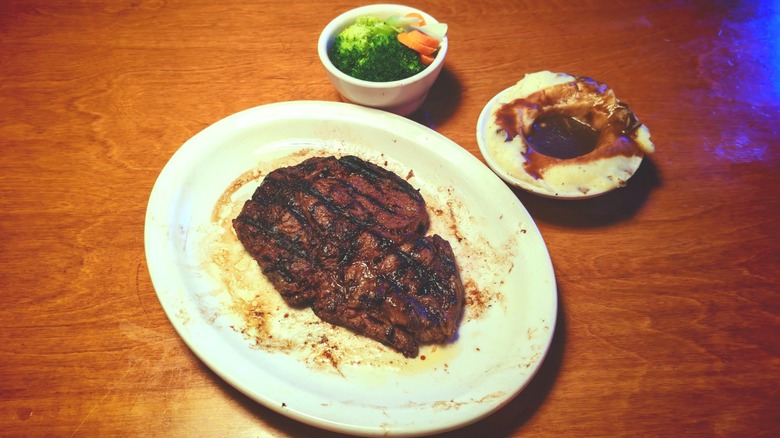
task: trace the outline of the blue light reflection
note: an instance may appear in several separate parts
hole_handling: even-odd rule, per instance
[[[777,126],[780,121],[780,0],[766,0],[751,2],[737,2],[721,24],[717,37],[713,39],[711,48],[700,55],[704,75],[712,79],[712,96],[720,99],[720,112],[729,111],[732,123],[724,126],[712,143],[708,142],[707,148],[718,157],[736,164],[772,161],[779,154],[778,149],[770,147],[758,126],[766,127],[771,136],[776,135],[780,130]]]
[[[780,0],[768,0],[764,2],[766,9],[766,13],[767,17],[764,29],[766,35],[769,65],[768,66],[768,79],[774,92],[773,95],[774,103],[780,102]],[[761,26],[756,30],[761,33]]]

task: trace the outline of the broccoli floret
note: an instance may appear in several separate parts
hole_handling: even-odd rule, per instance
[[[396,31],[382,20],[377,17],[370,16],[358,17],[356,22],[343,30],[338,36],[341,40],[341,44],[349,50],[355,49],[364,50],[370,38],[376,35],[383,34],[389,34]]]
[[[341,71],[353,77],[364,80],[376,82],[385,82],[403,79],[415,75],[426,67],[421,61],[417,52],[405,46],[398,41],[396,30],[377,17],[359,17],[356,22],[337,35],[329,50],[329,56],[334,65]]]

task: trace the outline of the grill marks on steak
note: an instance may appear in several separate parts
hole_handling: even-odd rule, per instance
[[[407,183],[388,171],[366,162],[356,164],[356,157],[345,157],[339,160],[330,157],[310,159],[296,166],[279,169],[268,174],[234,222],[234,227],[240,240],[249,252],[260,264],[264,272],[291,304],[305,304],[317,283],[323,281],[322,274],[335,270],[358,250],[355,246],[363,234],[370,233],[376,242],[374,251],[400,243],[423,233],[428,228],[429,220],[422,197]]]
[[[341,293],[326,294],[312,305],[315,313],[326,321],[336,322],[364,333],[391,345],[402,352],[417,355],[418,343],[429,343],[446,341],[454,334],[462,306],[463,289],[450,245],[438,235],[420,237],[391,248],[373,260],[370,264],[358,259],[346,265],[342,270],[344,287]]]
[[[295,166],[278,169],[268,174],[233,223],[238,238],[285,300],[296,307],[311,306],[316,315],[328,322],[345,327],[386,344],[411,357],[418,355],[419,343],[444,342],[454,334],[463,304],[463,288],[450,244],[438,236],[424,236],[430,224],[423,197],[412,186],[392,172],[353,156],[311,158]]]

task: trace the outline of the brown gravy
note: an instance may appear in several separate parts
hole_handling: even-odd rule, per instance
[[[527,148],[523,155],[526,161],[524,166],[527,173],[537,179],[542,178],[546,169],[561,163],[586,163],[617,156],[629,157],[643,155],[642,150],[636,140],[637,130],[642,126],[627,105],[617,100],[613,91],[605,85],[584,77],[577,77],[574,81],[552,86],[504,104],[499,107],[495,114],[497,124],[506,134],[506,142],[522,134],[526,141]]]

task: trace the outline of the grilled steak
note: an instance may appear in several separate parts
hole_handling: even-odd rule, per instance
[[[310,306],[321,319],[342,326],[391,346],[409,357],[417,356],[420,343],[442,342],[450,339],[456,330],[463,303],[463,288],[450,244],[438,235],[427,236],[429,219],[423,198],[412,186],[392,172],[353,156],[311,158],[297,165],[278,169],[268,174],[232,223],[238,238],[288,304],[300,307]]]

